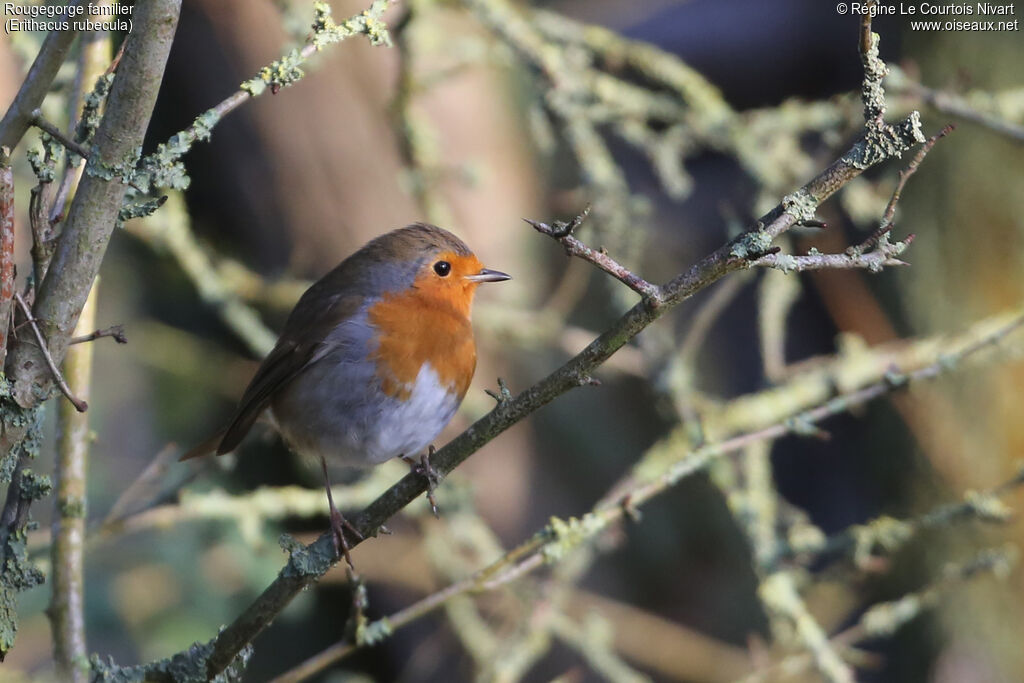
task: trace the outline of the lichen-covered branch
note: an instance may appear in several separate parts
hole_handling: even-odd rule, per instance
[[[642,296],[656,305],[661,299],[660,289],[655,285],[646,281],[613,259],[603,250],[595,250],[589,247],[576,238],[573,233],[585,219],[589,212],[588,208],[568,223],[557,222],[552,226],[542,222],[525,219],[527,223],[541,233],[553,238],[562,245],[569,257],[575,256],[591,263],[629,287]]]
[[[835,649],[846,649],[866,641],[888,637],[929,609],[938,605],[943,597],[967,581],[986,576],[993,576],[998,579],[1005,579],[1019,560],[1019,550],[1012,545],[999,548],[986,548],[966,561],[948,564],[942,571],[938,579],[921,590],[907,594],[893,601],[877,603],[864,612],[857,623],[832,637],[829,644]],[[736,683],[767,683],[779,680],[779,675],[796,676],[813,665],[813,657],[809,652],[791,655],[767,665],[758,667],[756,671],[741,679]]]
[[[262,68],[256,76],[242,83],[239,89],[218,104],[199,115],[189,127],[173,135],[154,152],[143,159],[134,180],[145,189],[156,188],[186,189],[190,181],[185,168],[180,160],[196,142],[208,140],[214,127],[228,114],[252,98],[269,91],[275,94],[283,87],[293,85],[305,75],[302,68],[308,59],[322,48],[359,34],[366,35],[373,45],[390,45],[390,37],[381,16],[388,7],[391,0],[375,0],[368,9],[339,23],[332,18],[330,4],[321,0],[313,3],[315,17],[311,26],[312,32],[305,46],[292,50],[281,58]]]

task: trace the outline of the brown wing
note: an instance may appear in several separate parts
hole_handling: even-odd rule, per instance
[[[363,300],[361,296],[338,297],[324,294],[331,289],[321,280],[304,294],[289,317],[278,343],[261,364],[243,395],[228,427],[185,454],[181,459],[185,460],[214,452],[219,455],[230,452],[236,448],[268,405],[275,393],[302,372],[315,358],[316,352],[331,331],[345,319],[355,314]]]

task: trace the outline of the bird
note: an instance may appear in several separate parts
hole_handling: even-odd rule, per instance
[[[471,321],[471,308],[478,285],[512,279],[507,273],[486,268],[461,239],[445,229],[426,223],[414,223],[374,238],[309,287],[290,313],[277,342],[260,365],[241,398],[228,426],[184,455],[182,461],[216,452],[220,456],[236,449],[261,415],[267,417],[292,452],[320,460],[327,494],[336,555],[352,563],[343,528],[362,536],[338,511],[332,497],[327,461],[349,467],[371,467],[396,457],[403,458],[428,479],[428,494],[438,479],[429,462],[433,441],[451,420],[467,392],[476,368],[476,349]]]

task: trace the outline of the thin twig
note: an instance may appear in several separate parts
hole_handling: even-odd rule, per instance
[[[88,408],[88,403],[75,397],[68,386],[62,374],[56,364],[48,348],[47,343],[39,328],[30,308],[25,301],[20,292],[15,292],[15,298],[34,334],[38,343],[38,347],[52,375],[54,381],[62,393],[74,406],[80,412],[85,412]]]
[[[113,339],[119,344],[127,344],[128,340],[125,334],[123,325],[119,324],[103,329],[98,329],[88,334],[72,337],[68,345],[73,345],[93,341],[100,338],[109,337]]]
[[[31,113],[31,123],[52,137],[60,143],[66,148],[84,159],[89,159],[90,152],[85,146],[75,141],[63,133],[57,126],[46,120],[41,111],[37,109]]]
[[[28,73],[12,103],[0,123],[0,147],[6,147],[13,150],[29,128],[32,112],[39,107],[64,61],[70,46],[77,34],[76,30],[55,30],[48,33]],[[75,0],[67,5],[70,9],[80,4],[82,0]]]
[[[897,205],[901,197],[902,192],[911,176],[917,171],[924,159],[938,141],[950,133],[956,128],[952,125],[946,125],[943,129],[931,137],[923,144],[907,167],[900,171],[898,182],[883,214],[882,221],[882,226],[891,226],[894,218]]]
[[[806,255],[768,254],[750,262],[753,267],[769,267],[781,270],[798,272],[827,269],[842,269],[859,268],[877,272],[885,267],[904,266],[909,264],[882,250],[877,250],[862,254],[810,254]],[[902,252],[916,237],[912,234],[900,242],[891,244],[895,251]]]
[[[573,236],[573,232],[579,227],[589,214],[589,208],[567,223],[556,223],[552,226],[542,222],[523,219],[539,232],[553,238],[562,245],[569,256],[575,256],[591,263],[640,294],[652,306],[660,305],[662,298],[661,288],[645,280],[614,260],[602,250],[595,250],[589,247]]]

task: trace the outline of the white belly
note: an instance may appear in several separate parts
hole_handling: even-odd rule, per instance
[[[406,401],[389,400],[377,420],[365,436],[366,457],[374,464],[402,455],[413,457],[421,454],[440,433],[453,416],[458,406],[458,397],[447,387],[443,385],[429,363],[424,363],[412,385],[409,397]]]

